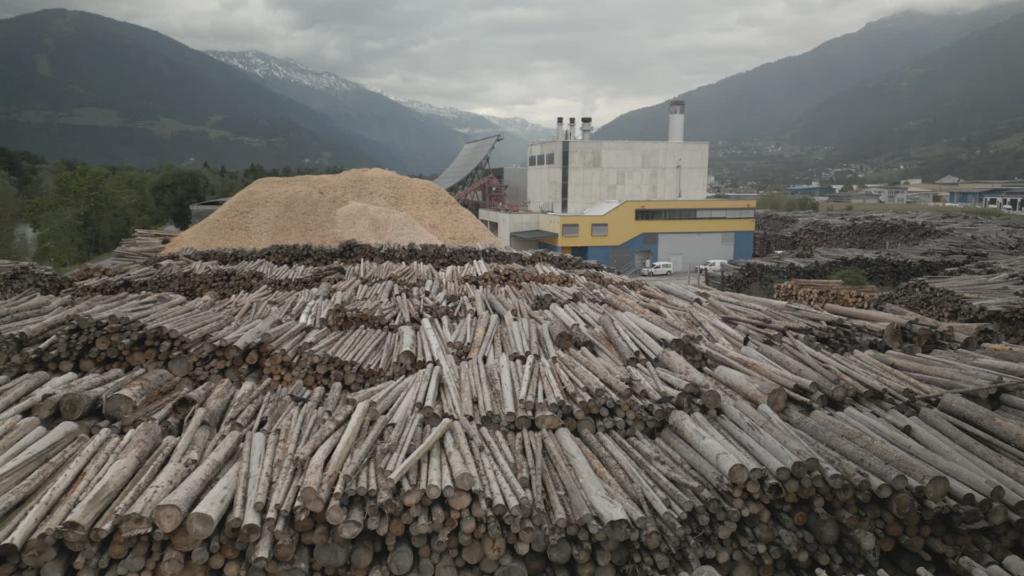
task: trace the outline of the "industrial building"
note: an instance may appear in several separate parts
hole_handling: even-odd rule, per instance
[[[711,200],[707,198],[709,143],[683,141],[685,103],[673,100],[668,109],[669,140],[662,142],[592,140],[592,118],[582,118],[578,133],[575,118],[557,120],[553,140],[528,144],[525,197],[520,190],[498,202],[480,203],[479,218],[505,243],[516,249],[546,249],[579,256],[628,273],[650,261],[672,261],[676,270],[687,271],[710,259],[747,259],[752,257],[755,200]],[[511,171],[509,176],[521,177],[521,173]]]
[[[975,188],[962,188],[949,191],[949,203],[971,206],[1001,208],[1005,206],[1008,211],[1020,211],[1021,206],[1019,200],[1024,193],[1024,188],[1010,187],[979,187]]]

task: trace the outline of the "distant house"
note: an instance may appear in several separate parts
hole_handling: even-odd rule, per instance
[[[790,194],[795,196],[812,197],[820,197],[832,195],[836,193],[832,187],[828,186],[794,186],[787,189]]]
[[[898,204],[906,203],[907,197],[907,187],[903,186],[872,186],[862,190],[862,193],[877,195],[881,203]]]
[[[948,175],[940,179],[935,182],[937,184],[958,184],[964,181],[962,179],[952,175]]]
[[[880,199],[879,195],[867,193],[859,192],[857,193],[846,193],[834,194],[828,198],[828,203],[843,203],[860,204],[879,203]]]

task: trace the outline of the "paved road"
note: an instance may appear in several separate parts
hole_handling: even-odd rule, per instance
[[[635,279],[653,284],[666,283],[671,283],[693,285],[697,285],[699,281],[704,281],[699,277],[698,273],[676,273],[666,276],[634,276]]]

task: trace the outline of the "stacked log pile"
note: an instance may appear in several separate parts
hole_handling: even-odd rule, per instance
[[[756,217],[756,228],[760,233],[755,252],[755,256],[765,256],[776,250],[811,250],[822,248],[894,249],[908,245],[917,245],[924,241],[943,237],[947,231],[935,225],[930,217],[920,218],[916,214],[908,216],[903,213],[895,216],[885,213],[852,216],[827,213],[801,213],[779,214],[771,212],[759,212]]]
[[[1002,344],[961,345],[968,326],[933,324],[889,313],[840,307],[826,309],[667,283],[662,290],[556,267],[550,262],[479,264],[458,254],[403,264],[391,259],[295,265],[295,270],[333,266],[338,277],[304,289],[266,287],[225,297],[156,292],[25,294],[0,302],[0,529],[1,573],[131,574],[661,574],[702,573],[713,565],[730,574],[912,572],[1019,567],[1024,506],[1023,348]],[[398,310],[383,325],[360,321],[374,316],[368,302]],[[911,336],[937,342],[931,354],[920,354]],[[250,261],[224,257],[223,267]]]
[[[949,322],[991,323],[1010,342],[1016,344],[1024,342],[1024,281],[1019,272],[1000,272],[1000,274],[926,277],[917,279],[902,285],[884,297],[883,301],[901,306],[926,316]]]
[[[707,284],[718,289],[739,292],[745,291],[752,287],[767,288],[776,283],[793,279],[821,279],[845,269],[856,268],[863,270],[869,281],[882,286],[894,286],[918,277],[941,274],[950,269],[962,266],[967,260],[963,255],[943,255],[908,251],[892,252],[869,251],[854,249],[820,249],[811,254],[797,252],[773,255],[769,257],[746,261],[731,261],[722,266],[722,272],[707,274]]]
[[[848,307],[859,308],[872,308],[878,293],[876,286],[845,286],[842,280],[791,280],[774,286],[774,299],[795,302],[818,307],[822,307],[826,304],[835,304]]]
[[[70,285],[70,280],[52,268],[29,262],[21,262],[0,260],[0,299],[7,299],[26,291],[34,290],[44,294],[56,294]]]
[[[179,259],[213,261],[223,264],[231,264],[251,260],[266,260],[279,265],[324,265],[337,262],[352,264],[363,260],[377,262],[421,262],[439,268],[455,265],[465,265],[476,260],[482,260],[490,264],[516,264],[524,266],[540,263],[548,264],[564,270],[603,270],[604,266],[574,257],[547,251],[522,251],[491,246],[465,247],[459,246],[425,245],[364,244],[348,241],[335,247],[304,245],[287,245],[256,249],[222,249],[204,250],[184,249],[168,254],[161,254],[158,259]]]
[[[126,266],[133,264],[147,263],[153,260],[179,232],[137,229],[132,236],[123,240],[114,252],[112,260],[115,267]]]
[[[894,286],[918,277],[951,274],[980,273],[963,267],[970,264],[972,269],[982,262],[997,262],[1017,258],[1024,247],[1024,225],[1016,221],[965,214],[928,212],[882,212],[858,215],[812,212],[779,213],[758,211],[755,238],[755,261],[734,261],[720,274],[712,274],[708,281],[716,288],[733,291],[744,291],[753,286],[769,288],[771,284],[792,279],[822,279],[844,268],[856,267],[863,269],[872,283],[884,286]]]

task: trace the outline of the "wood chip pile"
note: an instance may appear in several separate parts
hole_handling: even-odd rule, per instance
[[[1020,569],[1024,528],[1024,369],[1024,348],[1007,345],[964,346],[954,333],[968,329],[896,314],[831,306],[827,309],[665,283],[663,291],[584,266],[576,259],[498,251],[505,260],[491,263],[483,249],[403,248],[423,259],[317,259],[335,251],[295,248],[300,263],[282,262],[287,251],[211,252],[218,259],[165,258],[149,276],[138,266],[83,280],[61,295],[25,291],[0,304],[0,573],[165,574],[501,574],[703,574],[864,573],[911,574]],[[399,247],[349,248],[346,253],[398,254]],[[911,337],[937,342],[931,354],[919,354]],[[211,274],[221,278],[201,297],[195,287]],[[233,276],[246,291],[229,292]]]
[[[162,250],[167,253],[187,248],[200,249],[223,248],[260,248],[276,245],[305,244],[332,246],[346,240],[370,243],[407,243],[452,245],[501,244],[484,225],[443,190],[429,181],[411,178],[381,169],[360,169],[333,175],[301,176],[285,178],[261,178],[236,194],[208,217],[176,237]]]
[[[805,304],[822,308],[826,304],[834,304],[856,308],[872,308],[879,292],[875,286],[845,286],[841,280],[793,280],[773,286],[775,299]]]

